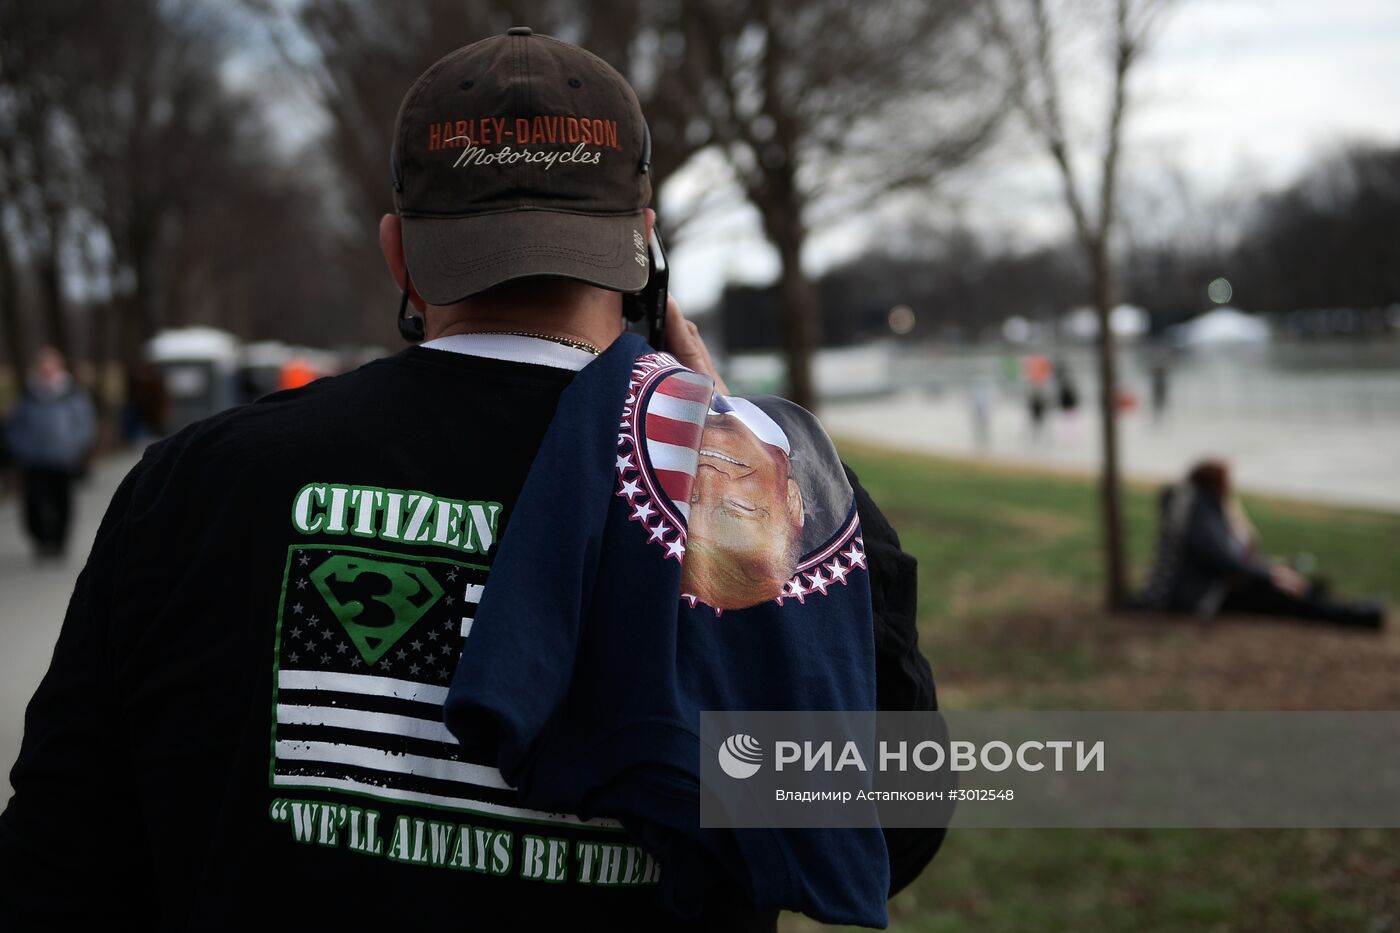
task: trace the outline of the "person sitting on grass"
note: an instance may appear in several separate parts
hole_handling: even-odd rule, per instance
[[[1260,556],[1259,537],[1232,489],[1228,464],[1211,459],[1196,464],[1182,481],[1163,490],[1159,499],[1160,531],[1156,558],[1149,579],[1138,600],[1141,608],[1170,613],[1192,613],[1207,619],[1220,614],[1241,613],[1290,617],[1372,629],[1382,628],[1386,608],[1377,601],[1342,601],[1331,596],[1325,583],[1310,579],[1286,564]]]

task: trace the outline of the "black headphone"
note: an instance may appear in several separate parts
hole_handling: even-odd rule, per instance
[[[668,297],[669,268],[663,244],[654,223],[648,245],[648,280],[641,291],[633,293],[624,293],[622,297],[623,313],[626,320],[635,323],[643,320],[647,321],[648,341],[655,351],[665,350],[665,322]],[[652,152],[652,143],[649,125],[644,123],[643,153],[639,168],[639,174],[649,174]]]
[[[648,341],[655,350],[664,350],[669,269],[663,244],[654,224],[648,246],[648,279],[641,291],[622,294],[623,315],[628,322],[647,321]],[[397,327],[402,338],[412,344],[425,340],[426,328],[424,316],[407,314],[411,288],[405,283],[397,315]],[[639,165],[639,174],[650,174],[652,144],[649,126],[644,122],[643,152]],[[390,156],[391,178],[395,192],[402,193],[403,186],[398,169],[395,148],[391,145]]]
[[[408,306],[410,290],[406,285],[403,290],[397,318],[397,324],[400,335],[405,340],[411,343],[418,343],[424,341],[426,334],[424,317],[420,315],[407,315],[406,311]]]

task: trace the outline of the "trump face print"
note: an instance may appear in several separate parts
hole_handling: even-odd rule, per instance
[[[682,599],[720,611],[746,609],[766,602],[818,598],[866,566],[851,491],[830,440],[810,412],[780,398],[726,396],[713,392],[711,379],[681,367],[668,354],[649,354],[637,360],[619,433],[617,495],[628,499],[632,519],[642,525],[649,540],[682,563]]]

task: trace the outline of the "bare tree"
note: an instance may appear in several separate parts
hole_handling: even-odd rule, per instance
[[[23,318],[20,311],[18,292],[13,260],[6,235],[0,234],[0,329],[5,349],[4,356],[14,379],[18,382],[25,368],[25,332]]]
[[[816,403],[809,359],[820,342],[818,297],[802,261],[803,248],[821,207],[833,214],[868,208],[873,200],[892,191],[925,186],[972,158],[990,139],[1003,110],[980,69],[976,44],[966,28],[972,4],[960,1],[887,0],[858,5],[841,0],[698,0],[684,4],[685,41],[697,50],[691,84],[712,137],[722,147],[780,260],[779,293],[791,398],[810,408]]]
[[[1117,213],[1123,130],[1130,104],[1129,80],[1161,21],[1161,13],[1173,0],[1103,0],[1085,12],[1085,19],[1073,21],[1062,5],[1052,9],[1049,0],[993,0],[982,6],[991,46],[1001,51],[1017,111],[1058,171],[1065,206],[1072,218],[1074,233],[1089,267],[1098,322],[1098,354],[1103,457],[1100,484],[1106,578],[1106,601],[1110,608],[1121,608],[1127,600],[1126,562],[1117,419],[1118,387],[1114,336],[1109,315],[1117,299],[1112,244]],[[1065,114],[1065,58],[1062,45],[1071,25],[1096,25],[1095,17],[1107,20],[1109,81],[1105,119],[1091,170],[1081,168]]]
[[[521,22],[586,46],[617,67],[635,87],[652,129],[654,191],[700,149],[719,144],[738,173],[745,197],[760,209],[766,234],[781,256],[793,389],[797,399],[812,404],[808,357],[816,341],[816,294],[799,262],[814,203],[835,211],[866,203],[873,193],[917,185],[966,160],[990,135],[999,107],[989,107],[948,120],[955,106],[969,103],[964,88],[977,84],[970,35],[956,33],[969,3],[890,0],[860,9],[834,1],[767,0],[752,10],[736,0],[664,1],[610,0],[585,6],[540,0],[511,0],[473,5],[433,1],[389,7],[364,0],[310,0],[294,8],[264,0],[245,0],[280,37],[284,58],[329,118],[329,150],[348,191],[349,237],[390,204],[385,172],[387,133],[403,92],[414,77],[451,46],[444,36],[464,43]],[[662,223],[673,242],[693,218],[666,216]],[[936,104],[940,95],[957,98],[947,107]],[[700,210],[713,207],[716,199],[704,198]]]
[[[113,340],[127,365],[139,359],[144,342],[156,329],[201,320],[216,324],[249,323],[257,316],[234,302],[257,293],[260,313],[288,321],[300,281],[288,285],[283,256],[303,255],[320,212],[268,141],[261,103],[230,88],[222,70],[229,53],[230,27],[221,10],[190,0],[140,0],[95,6],[76,0],[49,0],[43,5],[0,0],[0,254],[0,305],[5,343],[13,365],[21,360],[26,330],[39,331],[66,350],[86,349],[95,361],[108,361]],[[326,283],[326,265],[310,263],[298,279]],[[21,315],[20,295],[34,294],[39,314]],[[69,332],[68,324],[86,326],[85,340]],[[271,279],[268,289],[248,284]]]
[[[4,0],[0,4],[0,194],[4,195],[0,215],[0,238],[13,234],[18,244],[0,243],[0,300],[12,359],[22,359],[24,327],[21,311],[20,278],[30,277],[40,300],[39,324],[44,340],[66,353],[72,350],[61,287],[60,255],[67,209],[72,196],[75,159],[63,136],[61,98],[66,88],[57,60],[62,36],[70,34],[77,21],[76,10],[62,3],[42,7]]]
[[[26,333],[24,317],[21,313],[16,259],[10,246],[10,239],[5,227],[5,212],[0,210],[0,335],[4,339],[5,359],[15,380],[20,379],[25,367],[25,349]],[[0,202],[10,202],[12,189],[7,165],[0,163]]]

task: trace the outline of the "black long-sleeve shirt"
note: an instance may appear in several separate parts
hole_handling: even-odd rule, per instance
[[[497,773],[458,754],[440,722],[440,706],[468,618],[541,438],[572,371],[413,347],[348,374],[217,415],[149,448],[113,497],[70,603],[51,664],[27,711],[23,746],[11,777],[16,792],[0,819],[0,927],[51,927],[66,919],[161,928],[225,928],[270,921],[283,929],[518,928],[594,915],[620,928],[682,928],[651,903],[657,868],[621,831],[522,809]],[[933,708],[933,682],[915,641],[913,560],[852,474],[870,567],[876,631],[878,706],[896,709]],[[917,875],[938,848],[941,831],[887,831],[895,890]],[[697,928],[771,929],[775,920],[736,903],[714,905]],[[374,501],[381,521],[373,527],[357,522],[354,504]]]

